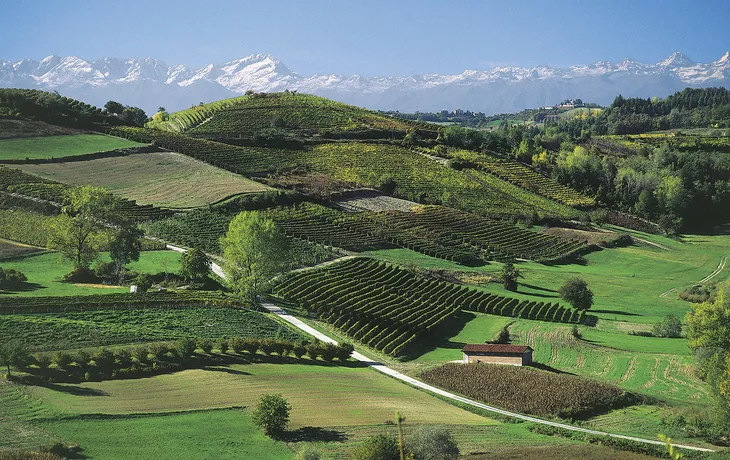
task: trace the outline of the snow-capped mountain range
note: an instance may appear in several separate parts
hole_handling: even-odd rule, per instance
[[[0,61],[0,87],[34,88],[59,91],[63,94],[100,106],[110,99],[142,108],[150,115],[163,105],[172,112],[202,102],[206,102],[242,94],[247,90],[266,91],[298,90],[373,109],[412,111],[433,111],[458,108],[488,113],[514,112],[527,108],[550,105],[567,98],[576,98],[608,105],[618,93],[628,97],[666,96],[685,87],[730,86],[730,51],[711,63],[696,63],[678,51],[665,59],[652,65],[626,59],[617,63],[601,61],[588,65],[565,67],[496,67],[489,70],[468,70],[456,75],[429,74],[421,75],[375,77],[332,75],[300,76],[271,55],[256,54],[217,65],[212,64],[196,69],[180,65],[170,66],[160,60],[105,58],[89,61],[73,56],[49,56],[41,60],[26,59],[16,62]]]

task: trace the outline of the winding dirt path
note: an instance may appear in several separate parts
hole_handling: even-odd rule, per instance
[[[702,284],[708,282],[716,277],[723,271],[726,266],[728,256],[723,256],[720,262],[713,272],[704,278],[696,282],[695,284]],[[663,298],[677,291],[682,288],[673,288],[662,293],[659,297]]]

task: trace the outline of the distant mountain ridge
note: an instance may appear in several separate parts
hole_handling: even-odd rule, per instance
[[[676,52],[656,64],[647,64],[627,59],[617,63],[601,61],[588,65],[564,67],[537,66],[531,67],[506,66],[485,70],[468,70],[456,75],[435,74],[375,77],[332,75],[300,76],[270,54],[255,54],[218,65],[211,64],[197,69],[178,64],[171,66],[157,59],[122,59],[110,57],[89,61],[73,56],[49,56],[41,60],[26,59],[16,62],[0,61],[0,87],[17,87],[57,90],[63,94],[100,106],[110,99],[141,107],[151,115],[161,105],[170,110],[179,110],[201,102],[206,102],[242,94],[247,90],[268,91],[298,90],[373,109],[411,111],[434,111],[459,108],[488,113],[513,112],[527,108],[553,104],[560,100],[576,97],[608,105],[618,93],[628,97],[665,96],[686,87],[730,86],[730,51],[711,63],[696,63],[682,53]]]

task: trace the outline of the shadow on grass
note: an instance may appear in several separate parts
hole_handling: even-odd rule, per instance
[[[74,385],[69,384],[63,385],[52,383],[38,383],[38,386],[41,386],[51,390],[76,396],[110,396],[106,391]]]
[[[559,292],[556,290],[545,288],[538,286],[530,284],[524,283],[519,283],[520,286],[524,286],[531,289],[536,290],[554,293],[555,293]]]
[[[591,313],[596,313],[613,314],[627,316],[641,316],[640,314],[619,310],[602,310],[596,309],[598,310],[590,310]]]
[[[559,374],[574,375],[578,375],[573,373],[564,371],[557,369],[545,364],[536,362],[533,362],[528,366],[538,369],[546,371],[553,373]]]
[[[48,287],[37,283],[24,283],[19,286],[15,286],[11,289],[0,290],[0,295],[14,295],[18,293],[25,292],[30,292],[42,289],[46,289]]]
[[[421,356],[438,348],[453,349],[462,349],[464,344],[459,342],[452,342],[449,338],[457,335],[465,326],[470,321],[478,317],[475,313],[468,311],[460,311],[456,313],[444,324],[431,334],[431,338],[425,340],[414,350],[404,356],[403,360],[408,361],[416,359]],[[486,341],[490,337],[485,337]]]
[[[307,426],[294,430],[287,431],[280,436],[279,439],[286,442],[343,442],[347,441],[347,437],[345,433],[340,431],[326,429],[318,427]]]

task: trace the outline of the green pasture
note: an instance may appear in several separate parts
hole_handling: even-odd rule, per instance
[[[113,150],[117,149],[142,146],[143,144],[112,136],[97,134],[76,134],[74,135],[27,137],[23,138],[5,139],[0,139],[0,161],[7,160],[39,159],[58,158]]]
[[[89,285],[66,283],[61,281],[62,277],[71,271],[72,263],[61,259],[59,253],[50,252],[2,262],[2,267],[19,270],[25,274],[28,279],[27,283],[28,287],[24,290],[8,292],[0,290],[0,295],[41,296],[60,296],[98,294],[120,292],[128,292],[129,287],[123,287],[103,285]],[[172,251],[143,251],[140,256],[139,261],[128,264],[128,270],[148,273],[169,272],[173,273],[179,271],[180,254]],[[101,253],[100,260],[109,261],[108,253]]]
[[[547,265],[531,262],[521,262],[517,264],[523,275],[516,293],[507,293],[498,282],[481,285],[482,289],[499,294],[534,300],[560,301],[557,290],[567,279],[577,276],[586,280],[594,295],[594,303],[591,312],[603,320],[599,324],[599,328],[616,329],[615,323],[635,323],[637,329],[645,330],[668,314],[674,314],[682,318],[690,309],[692,304],[679,299],[676,291],[660,297],[666,291],[682,288],[694,284],[714,272],[724,256],[730,255],[730,235],[689,235],[676,240],[666,237],[631,231],[634,237],[643,239],[628,247],[601,250],[585,255],[585,263]],[[413,264],[423,268],[473,272],[498,275],[503,265],[496,262],[480,267],[465,267],[458,264],[430,257],[404,249],[370,251],[368,255],[400,264]],[[716,280],[726,278],[730,272],[730,263],[717,275]]]

